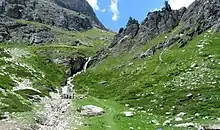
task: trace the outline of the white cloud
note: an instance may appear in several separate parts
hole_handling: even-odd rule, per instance
[[[103,10],[99,10],[102,12],[106,12],[106,9],[101,9]]]
[[[180,9],[182,7],[188,7],[191,3],[195,1],[196,0],[169,0],[169,4],[170,4],[172,9]]]
[[[112,18],[113,21],[117,21],[119,16],[118,4],[118,0],[111,0],[111,2],[110,9],[113,15]]]
[[[117,21],[119,16],[118,4],[118,0],[111,0],[110,10],[112,13],[112,19],[113,21]],[[106,9],[100,9],[99,5],[98,4],[98,0],[87,0],[87,1],[95,11],[96,10],[103,12],[106,12]]]
[[[98,0],[87,0],[87,1],[94,10],[99,10],[97,11],[105,12],[107,10],[105,9],[100,9],[100,7],[98,5]]]
[[[90,4],[93,9],[98,10],[99,10],[98,1],[96,0],[87,0],[89,4]]]

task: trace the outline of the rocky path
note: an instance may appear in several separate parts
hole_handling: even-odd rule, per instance
[[[68,97],[73,97],[75,94],[74,90],[74,86],[73,81],[74,77],[86,71],[88,63],[90,62],[91,58],[89,57],[83,68],[83,70],[75,74],[67,80],[67,85],[62,88],[62,95],[54,93],[51,93],[51,98],[44,98],[42,101],[43,104],[45,104],[43,111],[40,113],[41,117],[38,121],[37,128],[38,126],[38,130],[70,130],[71,128],[71,125],[75,124],[75,125],[79,125],[83,124],[78,120],[75,118],[77,118],[76,114],[75,117],[72,117],[71,108],[72,105],[71,104],[73,99],[68,99]],[[63,98],[63,95],[67,95],[67,98]]]
[[[71,99],[63,99],[57,94],[51,94],[52,98],[51,99],[47,98],[43,99],[42,101],[45,105],[43,110],[41,114],[40,112],[41,117],[37,122],[37,129],[40,130],[69,130],[70,128],[70,123],[69,125],[71,118],[71,108],[70,110],[71,103]]]
[[[41,104],[43,104],[43,108],[41,111],[37,111],[35,115],[36,115],[35,119],[36,123],[32,124],[23,124],[22,122],[15,120],[11,120],[10,118],[4,121],[0,121],[0,130],[64,130],[77,129],[77,127],[83,124],[81,120],[81,116],[75,111],[77,111],[77,107],[74,103],[74,99],[73,98],[75,94],[73,81],[74,77],[86,71],[88,63],[90,62],[91,58],[88,58],[82,70],[67,79],[67,84],[61,89],[62,91],[58,93],[50,93],[51,98],[47,97],[42,98],[41,100]]]

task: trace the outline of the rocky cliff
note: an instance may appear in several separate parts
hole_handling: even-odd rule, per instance
[[[8,16],[12,18],[29,20],[30,21],[34,21],[38,22],[57,26],[69,29],[70,30],[77,31],[86,30],[91,28],[94,26],[98,27],[102,29],[106,28],[100,23],[95,14],[93,11],[92,7],[90,6],[86,0],[54,0],[56,1],[50,0],[6,0],[5,3],[5,12],[6,16]]]
[[[180,47],[184,46],[188,41],[192,39],[192,37],[204,32],[212,27],[217,31],[219,31],[219,27],[218,23],[219,23],[220,10],[219,5],[220,7],[220,1],[216,0],[197,0],[187,8],[184,7],[178,10],[172,10],[166,1],[165,6],[161,11],[150,12],[144,21],[140,24],[136,23],[127,25],[125,29],[120,30],[119,32],[115,37],[111,45],[110,46],[111,50],[116,50],[122,52],[126,50],[127,51],[131,50],[132,48],[140,45],[140,43],[144,44],[156,37],[162,34],[168,33],[172,31],[172,35],[167,36],[167,40],[162,43],[158,43],[158,48],[161,48],[169,46],[175,42],[181,43]]]
[[[0,6],[1,20],[1,35],[0,42],[8,41],[10,39],[17,40],[34,44],[44,43],[54,41],[55,35],[48,26],[54,26],[66,29],[70,31],[83,31],[91,29],[95,27],[105,30],[107,30],[97,18],[91,7],[86,0],[61,0],[63,1],[57,0],[1,0]],[[47,25],[43,27],[37,28],[27,22],[22,24],[17,21],[30,21]]]
[[[112,129],[165,129],[169,130],[174,129],[193,129],[204,130],[208,129],[212,130],[216,129],[220,129],[218,120],[219,114],[219,103],[220,93],[219,88],[220,82],[220,54],[219,46],[220,36],[219,30],[220,6],[220,0],[196,0],[187,8],[182,8],[178,10],[172,10],[166,1],[165,7],[159,11],[149,13],[147,17],[142,23],[138,23],[137,20],[130,18],[125,28],[121,28],[109,48],[98,52],[96,57],[93,58],[92,66],[88,69],[86,73],[75,78],[76,92],[94,97],[97,104],[104,104],[112,110],[116,110],[116,112],[111,111],[110,120],[114,114],[114,120],[117,124],[116,126],[105,122],[105,128],[103,128],[103,122],[100,122],[100,129],[108,129],[110,125]],[[111,102],[115,101],[123,105],[120,107]],[[92,122],[90,128],[92,129],[98,125]],[[123,113],[124,110],[125,115],[117,113]],[[84,102],[88,102],[87,98]],[[102,103],[101,99],[105,99]]]

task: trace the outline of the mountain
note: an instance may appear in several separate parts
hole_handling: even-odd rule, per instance
[[[220,66],[219,51],[219,40],[220,36],[219,32],[220,4],[219,0],[196,0],[187,8],[182,8],[178,10],[172,10],[167,2],[160,11],[150,12],[147,17],[143,22],[139,23],[134,19],[130,18],[125,28],[121,28],[114,38],[110,46],[106,49],[99,51],[90,64],[90,68],[83,74],[76,77],[75,80],[77,93],[88,94],[89,99],[85,99],[82,101],[78,101],[80,105],[86,102],[92,102],[97,105],[107,108],[107,115],[88,121],[92,124],[90,129],[108,129],[110,125],[112,129],[163,129],[167,130],[190,129],[219,129],[219,105],[218,101],[219,95],[219,70]]]
[[[196,0],[188,7],[173,11],[167,1],[161,10],[149,12],[146,18],[140,23],[133,18],[129,19],[126,27],[120,29],[117,34],[107,31],[97,18],[88,3],[84,0],[6,0],[1,9],[2,13],[0,17],[0,116],[0,129],[56,129],[61,130],[68,129],[97,130],[158,129],[168,130],[197,129],[220,129],[219,124],[220,72],[220,53],[219,48],[220,32],[220,0]],[[70,99],[64,97],[75,97]]]
[[[72,84],[68,78],[83,70],[86,63],[90,57],[95,55],[97,51],[107,47],[113,38],[114,33],[107,31],[105,27],[98,20],[90,5],[84,0],[61,1],[45,0],[0,0],[0,85],[0,129],[10,130],[11,129],[47,129],[63,129],[62,126],[67,127],[66,120],[61,120],[65,115],[72,116],[62,109],[73,109],[65,106],[71,102],[71,99],[62,99],[60,94],[65,86]],[[52,116],[50,117],[42,110],[48,106],[52,107],[51,110],[47,110]],[[54,96],[50,95],[54,93],[57,100],[53,103]],[[57,116],[59,110],[61,115]],[[79,113],[76,110],[72,113]],[[49,121],[48,125],[44,124]]]
[[[214,0],[210,1],[202,0],[197,0],[186,9],[184,7],[178,10],[171,10],[169,5],[167,5],[160,11],[150,12],[145,20],[141,24],[135,23],[128,24],[126,28],[121,32],[116,35],[110,47],[111,48],[121,48],[131,50],[129,49],[133,47],[140,43],[145,43],[160,35],[170,32],[175,28],[175,34],[169,37],[162,46],[169,46],[178,40],[181,41],[182,45],[184,44],[192,38],[190,37],[196,36],[204,32],[214,26],[214,30],[218,31],[219,11],[219,1]]]
[[[56,35],[48,26],[53,26],[64,28],[70,31],[83,31],[91,29],[94,27],[106,30],[106,29],[102,24],[97,18],[91,7],[86,0],[72,0],[70,1],[66,0],[62,1],[56,0],[55,1],[51,0],[3,0],[3,5],[1,8],[2,12],[1,19],[1,41],[16,40],[23,42],[28,42],[31,44],[45,43],[46,42],[50,43],[56,39]],[[26,22],[20,23],[23,21],[30,21],[38,23],[49,25],[42,28],[35,28]]]

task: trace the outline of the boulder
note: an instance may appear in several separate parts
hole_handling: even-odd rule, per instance
[[[81,112],[80,110],[81,115],[86,116],[97,116],[102,115],[106,112],[103,110],[103,108],[92,105],[88,105],[81,107]]]
[[[148,57],[154,55],[155,51],[156,53],[156,48],[154,45],[153,47],[144,52],[141,53],[136,56],[135,59],[140,59]]]

